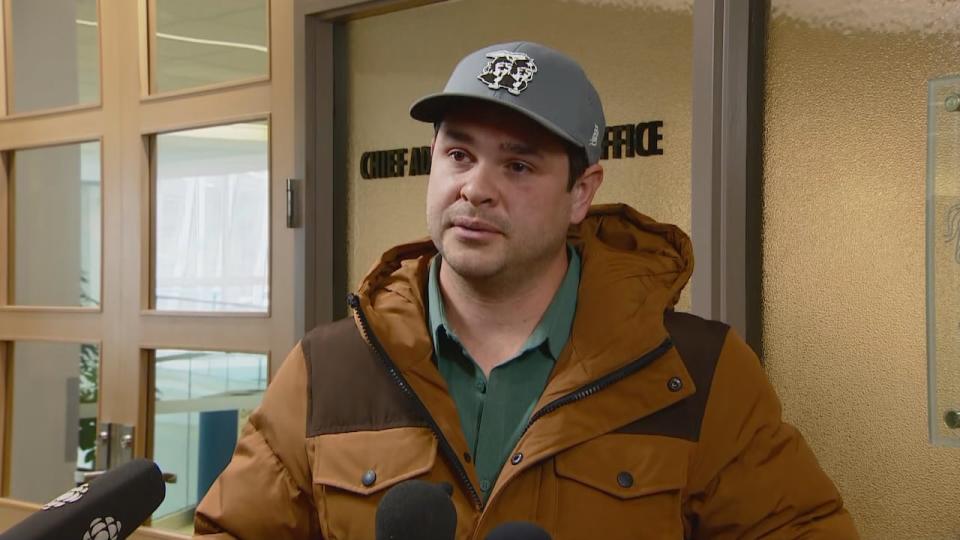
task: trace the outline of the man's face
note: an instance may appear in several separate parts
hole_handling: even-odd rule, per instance
[[[475,281],[523,280],[562,254],[568,225],[582,220],[582,212],[572,212],[574,197],[566,189],[569,176],[568,155],[559,138],[525,117],[499,106],[477,103],[463,106],[446,115],[434,141],[427,197],[427,223],[431,238],[450,268],[465,279]]]

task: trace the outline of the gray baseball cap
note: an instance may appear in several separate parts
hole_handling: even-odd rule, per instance
[[[605,128],[605,119],[599,95],[580,66],[568,56],[540,44],[529,42],[512,42],[489,46],[467,55],[455,68],[442,92],[428,95],[415,102],[410,109],[410,115],[415,119],[431,123],[440,121],[450,105],[464,98],[477,99],[502,105],[525,115],[564,139],[585,150],[589,164],[596,163],[600,158]]]

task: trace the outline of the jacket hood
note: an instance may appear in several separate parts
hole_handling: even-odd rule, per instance
[[[694,263],[692,244],[687,234],[675,225],[658,222],[625,204],[593,205],[581,223],[570,227],[566,238],[580,253],[582,260],[580,300],[584,300],[584,284],[590,284],[589,291],[617,291],[618,297],[645,304],[660,311],[674,306],[692,274]],[[362,305],[374,310],[389,309],[398,302],[406,302],[426,316],[425,303],[429,261],[438,252],[431,239],[428,237],[396,246],[385,252],[363,279],[358,290]]]
[[[538,409],[591,383],[612,374],[663,346],[669,338],[663,319],[664,311],[674,306],[693,269],[692,245],[687,235],[674,225],[659,223],[624,204],[594,205],[580,224],[569,228],[567,240],[581,256],[581,271],[576,311],[568,340],[534,409]],[[456,448],[467,448],[457,410],[446,384],[433,361],[433,345],[428,328],[426,306],[429,260],[438,252],[429,237],[389,249],[369,272],[352,302],[355,322],[377,351],[384,354],[423,403],[447,440]],[[530,452],[542,452],[581,441],[606,428],[595,420],[598,416],[614,423],[637,411],[617,411],[620,401],[616,398],[579,402],[580,406],[613,408],[600,414],[596,411],[579,414],[552,415],[523,437]],[[667,391],[664,381],[672,375],[691,380],[676,353],[651,372],[651,378],[620,386],[621,398],[636,394],[651,411],[668,405],[696,391],[691,381],[680,392]]]
[[[584,378],[601,375],[656,347],[668,336],[661,319],[664,311],[673,308],[693,271],[693,251],[689,237],[678,226],[658,222],[625,204],[593,205],[581,223],[569,228],[567,239],[581,255],[581,275],[576,312],[568,346],[573,349],[573,360]],[[438,251],[428,237],[387,250],[363,279],[357,294],[360,308],[377,338],[402,369],[415,365],[426,375],[424,364],[432,360],[432,343],[427,326],[427,292],[429,261]]]

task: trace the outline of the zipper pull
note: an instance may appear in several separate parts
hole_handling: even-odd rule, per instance
[[[358,295],[350,291],[347,295],[347,301],[351,308],[356,309],[358,308],[360,303]]]

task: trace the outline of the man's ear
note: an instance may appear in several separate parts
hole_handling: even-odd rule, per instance
[[[579,224],[585,217],[592,203],[594,196],[602,183],[604,176],[604,171],[599,162],[587,168],[581,176],[575,182],[571,190],[572,201],[570,219],[570,224]]]

